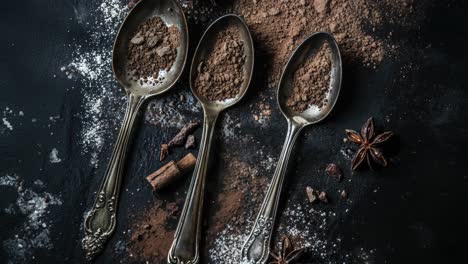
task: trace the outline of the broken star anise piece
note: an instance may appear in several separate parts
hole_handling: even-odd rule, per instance
[[[291,263],[301,255],[305,248],[301,248],[295,249],[294,248],[289,237],[285,236],[284,236],[281,242],[278,254],[273,253],[270,249],[270,254],[273,259],[269,264],[287,264]]]
[[[365,159],[371,169],[372,167],[371,160],[383,166],[387,166],[388,163],[383,153],[377,146],[387,141],[394,133],[390,131],[387,131],[378,135],[374,137],[374,124],[373,119],[371,116],[364,124],[361,129],[361,132],[359,133],[353,130],[346,129],[347,136],[349,140],[360,145],[352,160],[352,170],[356,170],[360,166]]]

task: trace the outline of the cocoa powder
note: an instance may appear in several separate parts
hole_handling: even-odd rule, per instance
[[[398,39],[392,38],[392,27],[384,28],[384,24],[400,24],[406,29],[412,26],[406,23],[415,23],[413,18],[415,13],[422,9],[417,7],[425,1],[418,0],[352,0],[241,0],[233,2],[233,12],[244,17],[250,29],[255,42],[257,54],[265,58],[265,76],[268,76],[268,89],[261,89],[258,107],[259,111],[256,120],[263,120],[269,113],[271,108],[268,101],[276,87],[282,68],[294,49],[302,40],[313,32],[324,31],[332,33],[339,43],[344,63],[354,63],[372,68],[377,66],[398,48]],[[213,219],[213,223],[207,231],[206,247],[210,247],[215,238],[220,236],[219,232],[227,225],[233,225],[236,231],[245,232],[245,221],[255,217],[247,212],[255,213],[264,195],[261,190],[265,190],[269,181],[250,177],[258,166],[249,166],[243,162],[235,161],[230,152],[228,159],[231,165],[226,169],[230,173],[214,201],[220,206],[205,215]],[[153,221],[160,221],[157,230],[152,226],[149,232],[156,231],[151,239],[144,239],[138,242],[138,235],[134,235],[130,252],[135,255],[142,255],[144,260],[154,261],[154,263],[163,263],[173,237],[173,231],[167,224],[171,218],[166,210],[159,208],[148,211],[146,217],[136,222],[132,230],[133,234],[145,230],[145,225]],[[204,23],[210,21],[205,17],[216,18],[216,12],[224,13],[232,11],[220,10],[220,5],[214,5],[209,1],[192,0],[197,4],[186,7],[193,14],[194,20]],[[208,255],[208,259],[223,259],[208,263],[228,263],[221,253],[219,258]],[[209,7],[206,13],[197,7],[202,4]],[[151,257],[156,252],[162,255],[158,257],[159,262]],[[218,0],[219,4],[226,2]],[[166,219],[161,221],[156,219]]]
[[[140,84],[147,83],[154,86],[159,81],[164,80],[160,75],[161,70],[169,71],[175,61],[180,40],[179,32],[178,28],[174,26],[168,27],[161,18],[156,16],[148,19],[139,26],[129,42],[128,57],[128,66],[130,78],[136,81],[140,81]]]
[[[245,62],[246,56],[244,52],[244,43],[240,39],[240,33],[236,27],[228,26],[219,32],[216,37],[212,50],[206,59],[197,66],[197,75],[195,81],[195,89],[199,95],[210,101],[222,101],[235,97],[240,93],[240,89],[244,79],[242,68]]]
[[[321,109],[327,102],[326,96],[329,90],[331,67],[330,49],[328,43],[325,43],[313,54],[307,58],[305,62],[300,65],[294,74],[293,83],[293,90],[291,95],[285,104],[290,107],[295,111],[299,113],[303,112],[309,108],[309,106],[314,105]]]
[[[226,162],[225,176],[222,183],[222,187],[216,199],[216,203],[220,208],[214,211],[213,222],[207,231],[209,239],[207,241],[211,242],[214,237],[228,225],[232,227],[241,228],[246,224],[246,216],[247,207],[251,206],[255,208],[262,199],[262,192],[257,190],[263,190],[267,185],[267,179],[263,177],[259,177],[256,169],[247,163],[240,160],[229,155],[229,158],[223,157]]]
[[[277,83],[282,68],[296,46],[307,36],[315,32],[324,31],[332,33],[339,43],[344,60],[348,62],[356,61],[368,67],[374,67],[380,63],[391,48],[384,39],[375,37],[376,28],[382,24],[382,14],[386,10],[381,10],[378,5],[378,1],[370,0],[266,0],[259,1],[245,0],[240,0],[233,3],[234,10],[243,16],[248,24],[256,41],[256,48],[267,54],[271,59],[267,66],[267,74],[271,83]],[[401,9],[400,14],[404,14],[403,6],[390,5],[395,9]]]
[[[174,225],[169,225],[170,222],[175,222],[180,209],[183,204],[183,199],[176,202],[164,202],[158,199],[153,206],[147,210],[143,211],[141,215],[137,215],[131,227],[131,233],[130,242],[128,245],[128,250],[131,256],[140,262],[163,263],[167,257],[167,254],[171,246],[174,237],[175,229]]]

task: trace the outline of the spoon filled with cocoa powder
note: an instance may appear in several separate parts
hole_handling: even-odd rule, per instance
[[[178,224],[173,243],[168,255],[168,263],[199,263],[199,245],[204,194],[204,188],[212,136],[217,118],[220,112],[240,101],[246,92],[252,76],[254,61],[254,51],[252,38],[249,30],[243,19],[236,15],[225,15],[211,24],[202,37],[198,45],[192,62],[190,76],[190,86],[193,93],[200,103],[204,111],[204,121],[199,153],[183,210]]]
[[[123,88],[128,97],[126,110],[113,152],[101,184],[96,193],[95,201],[84,221],[85,236],[83,240],[83,247],[86,253],[86,258],[90,260],[97,256],[104,248],[105,244],[116,228],[117,211],[121,184],[124,171],[124,164],[130,143],[132,131],[139,109],[148,98],[162,93],[170,89],[180,77],[186,61],[188,48],[188,30],[185,16],[177,0],[141,0],[132,9],[121,26],[115,40],[112,55],[112,65],[115,76]]]
[[[307,126],[321,121],[331,112],[337,100],[341,86],[342,70],[341,55],[336,41],[329,33],[319,32],[308,37],[294,52],[283,71],[277,93],[277,98],[280,108],[288,123],[288,130],[285,142],[270,185],[251,232],[244,244],[241,253],[241,263],[249,263],[262,264],[266,262],[269,256],[270,241],[281,191],[289,158],[295,142],[301,130]]]

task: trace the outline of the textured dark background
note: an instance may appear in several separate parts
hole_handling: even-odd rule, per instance
[[[331,194],[339,188],[324,177],[312,177],[311,172],[322,171],[327,162],[334,161],[344,168],[345,177],[354,179],[346,185],[353,203],[348,214],[339,217],[328,236],[343,236],[343,248],[352,251],[357,246],[376,249],[371,263],[450,263],[465,257],[468,230],[467,195],[468,180],[466,147],[468,142],[467,112],[464,108],[468,100],[466,65],[467,30],[466,5],[460,1],[434,1],[418,34],[411,33],[399,35],[405,42],[404,55],[396,60],[385,60],[375,71],[358,66],[345,64],[343,91],[333,115],[321,124],[306,129],[295,151],[284,196],[290,200],[281,204],[283,208],[290,202],[304,199],[304,187],[309,185],[326,187]],[[48,192],[60,195],[64,205],[52,209],[48,217],[56,223],[51,228],[51,237],[54,248],[50,250],[37,250],[26,263],[83,263],[83,254],[80,243],[83,214],[91,203],[109,157],[113,139],[106,140],[98,169],[89,168],[88,157],[81,156],[75,132],[81,128],[77,116],[81,111],[79,81],[66,79],[59,70],[64,63],[71,60],[72,49],[67,44],[83,37],[84,29],[74,19],[73,1],[27,1],[4,1],[0,10],[0,31],[2,35],[0,43],[0,109],[10,106],[35,115],[39,122],[26,122],[9,133],[0,134],[0,175],[19,174],[27,183],[39,179],[46,183]],[[151,203],[153,196],[143,177],[158,167],[157,154],[153,153],[165,139],[176,132],[177,128],[162,130],[143,122],[138,122],[122,188],[131,190],[122,193],[116,234],[99,263],[117,263],[122,256],[115,255],[113,249],[116,241],[128,239],[121,231],[128,229],[134,214]],[[357,129],[370,116],[374,116],[380,131],[384,128],[395,131],[397,136],[398,153],[392,157],[392,167],[374,172],[364,171],[352,174],[347,168],[349,162],[341,155],[343,131],[346,127]],[[252,118],[249,105],[256,101],[261,86],[254,83],[245,100],[230,111],[230,115],[241,117],[243,138],[250,139],[238,144],[233,144],[218,136],[214,145],[214,164],[218,153],[243,153],[244,160],[254,165],[259,162],[255,149],[261,146],[266,151],[279,154],[287,125],[272,100],[273,112],[269,126],[259,127]],[[24,222],[24,217],[7,215],[2,209],[15,199],[15,193],[0,189],[0,242],[7,238]],[[217,181],[212,177],[223,174],[223,167],[214,165],[209,176],[208,198],[215,189]],[[51,147],[57,147],[63,161],[57,165],[48,164],[48,155]],[[8,263],[8,255],[2,247],[0,251],[0,263]],[[46,123],[47,117],[59,115],[59,120],[50,127]],[[340,203],[332,203],[329,207],[338,212],[343,209]],[[183,193],[188,184],[188,180],[178,189]],[[14,126],[23,121],[8,118]],[[176,89],[187,89],[187,85],[179,85]],[[272,172],[262,172],[269,178]],[[192,44],[196,43],[197,38],[195,33]],[[413,67],[407,68],[408,62],[412,62]],[[194,114],[194,118],[201,118],[200,114]],[[64,89],[75,85],[73,90]]]

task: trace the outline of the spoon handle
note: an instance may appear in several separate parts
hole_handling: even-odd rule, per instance
[[[244,243],[241,253],[241,263],[258,264],[266,263],[269,256],[269,246],[279,200],[282,187],[290,155],[297,137],[303,126],[298,124],[293,121],[288,120],[288,130],[284,145],[274,174],[266,195],[251,232]]]
[[[120,188],[123,172],[124,163],[130,137],[137,112],[143,101],[142,97],[130,94],[128,99],[126,112],[124,118],[110,161],[106,170],[105,176],[101,184],[92,208],[87,215],[84,221],[85,236],[82,241],[87,260],[92,260],[103,250],[105,244],[115,230],[116,222],[116,213],[118,202]]]
[[[175,235],[174,240],[168,254],[168,263],[175,264],[196,264],[199,260],[199,245],[201,225],[201,219],[204,196],[205,181],[211,143],[211,141],[218,113],[205,109],[203,129],[199,152],[191,183],[188,191],[186,200],[180,217]]]

